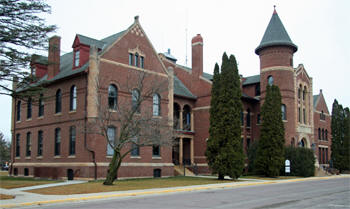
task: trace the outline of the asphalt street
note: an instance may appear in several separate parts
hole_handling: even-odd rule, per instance
[[[56,204],[49,205],[33,206],[29,208],[38,208],[59,209],[63,208],[78,209],[94,209],[98,208],[105,209],[113,208],[142,209],[165,209],[163,208],[177,209],[184,208],[189,209],[206,208],[211,209],[254,208],[258,209],[267,208],[335,208],[339,209],[344,208],[350,208],[350,178],[336,178],[338,179],[315,180],[285,183],[279,184],[273,184],[250,186],[245,186],[227,189],[214,189],[198,191],[173,193],[169,194],[137,196],[138,197],[128,197],[98,200]]]

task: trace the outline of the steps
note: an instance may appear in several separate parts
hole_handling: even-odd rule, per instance
[[[176,176],[180,175],[184,175],[184,167],[181,165],[175,165],[174,168],[174,175]],[[195,176],[195,174],[187,168],[185,168],[185,176]]]

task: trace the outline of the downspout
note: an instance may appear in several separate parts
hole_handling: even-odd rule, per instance
[[[88,147],[87,142],[87,100],[88,94],[86,89],[85,96],[85,105],[84,110],[85,108],[84,115],[84,145],[87,151],[88,150],[92,155],[92,161],[94,165],[94,179],[97,180],[97,165],[95,155],[95,151]],[[86,76],[86,88],[88,85],[88,80]]]

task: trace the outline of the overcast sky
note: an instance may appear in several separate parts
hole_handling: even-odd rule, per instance
[[[206,1],[178,0],[174,1],[162,0],[71,0],[47,0],[52,7],[52,13],[46,17],[49,24],[56,24],[59,28],[55,34],[61,36],[61,49],[63,54],[71,51],[74,38],[77,33],[97,39],[103,38],[126,29],[134,22],[134,16],[139,15],[140,23],[157,52],[164,52],[171,48],[171,54],[177,58],[179,64],[186,65],[186,53],[188,59],[187,66],[191,67],[191,39],[198,33],[202,35],[204,42],[204,71],[211,74],[216,62],[220,63],[223,52],[235,55],[239,64],[239,73],[245,76],[249,76],[259,74],[259,58],[254,52],[255,48],[259,45],[273,12],[273,5],[276,5],[276,9],[292,41],[299,47],[294,56],[294,67],[301,63],[313,79],[313,94],[318,94],[322,88],[330,112],[335,97],[343,106],[350,106],[350,43],[350,0],[248,0]],[[11,109],[11,99],[5,96],[0,96],[1,107],[0,114],[5,117],[0,121],[0,130],[10,139]]]

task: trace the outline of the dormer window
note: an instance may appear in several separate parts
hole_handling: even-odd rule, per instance
[[[36,67],[33,67],[32,70],[32,76],[35,76],[36,74]]]
[[[75,57],[74,62],[74,66],[77,67],[79,66],[80,56],[80,51],[78,50],[76,51],[75,52]]]

